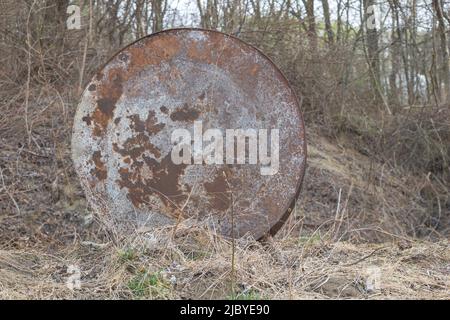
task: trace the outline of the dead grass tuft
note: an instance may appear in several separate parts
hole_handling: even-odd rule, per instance
[[[264,244],[247,239],[238,241],[235,254],[236,279],[233,297],[230,278],[231,243],[205,230],[182,224],[173,238],[167,236],[167,230],[161,230],[145,237],[140,236],[122,247],[115,246],[110,243],[100,248],[78,244],[49,255],[39,251],[0,250],[0,297],[8,299],[33,298],[45,299],[52,298],[108,299],[112,298],[157,299],[209,299],[213,298],[238,299],[294,299],[317,298],[380,299],[385,298],[448,299],[450,280],[450,254],[448,241],[433,243],[412,241],[407,244],[357,245],[346,242],[332,242],[310,238],[285,237]],[[66,284],[71,275],[67,270],[71,264],[81,269],[81,286],[79,290],[70,290]]]

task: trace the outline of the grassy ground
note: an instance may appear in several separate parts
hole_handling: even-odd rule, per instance
[[[37,163],[34,157],[22,158],[18,166],[27,170],[29,176],[22,192],[4,187],[3,197],[9,197],[10,211],[1,216],[0,285],[0,297],[9,299],[24,298],[80,298],[183,299],[187,298],[268,299],[343,298],[374,299],[394,298],[447,299],[450,295],[450,248],[445,224],[438,230],[427,225],[428,210],[417,195],[420,190],[422,178],[413,176],[376,162],[355,150],[345,140],[331,141],[320,135],[312,127],[309,131],[309,152],[308,167],[303,190],[294,214],[276,236],[263,242],[241,239],[235,245],[216,236],[211,232],[186,221],[175,230],[163,229],[151,234],[137,234],[132,238],[111,240],[87,207],[75,175],[71,170],[67,150],[62,149],[58,172],[48,181],[40,177],[52,177],[53,162],[44,160]],[[25,157],[24,152],[2,149],[2,157]],[[77,270],[79,270],[80,288],[76,287]],[[69,289],[71,283],[76,285],[74,290]],[[231,258],[234,251],[234,266]]]
[[[325,298],[389,299],[396,298],[448,299],[450,280],[450,256],[448,240],[435,243],[417,241],[377,244],[351,244],[347,242],[332,242],[318,237],[300,238],[291,236],[264,244],[244,240],[235,247],[236,262],[233,269],[231,265],[232,246],[205,231],[186,228],[175,235],[174,239],[159,237],[156,243],[151,244],[140,241],[120,248],[110,243],[103,248],[80,242],[51,254],[38,250],[0,250],[0,297],[9,299],[26,298],[64,299],[79,298],[107,299],[112,298],[155,299],[209,299],[213,298],[230,299],[292,299]],[[80,290],[70,290],[66,284],[71,281],[71,265],[77,266],[81,271]]]

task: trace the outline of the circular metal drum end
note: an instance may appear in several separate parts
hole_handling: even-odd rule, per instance
[[[180,218],[204,222],[225,236],[236,237],[250,235],[258,239],[270,232],[275,233],[288,216],[298,195],[305,170],[306,148],[304,125],[298,101],[286,79],[273,63],[257,49],[236,38],[219,32],[197,29],[173,29],[150,35],[135,42],[120,51],[92,79],[84,92],[75,117],[72,142],[72,154],[76,169],[90,204],[106,221],[122,230],[129,230],[144,226],[155,227],[172,224]]]

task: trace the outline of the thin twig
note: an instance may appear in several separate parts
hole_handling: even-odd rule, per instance
[[[354,262],[347,264],[341,265],[344,266],[352,266],[357,264],[367,259],[373,255],[377,252],[386,248],[387,247],[381,247],[376,249],[366,256],[365,256],[362,258]]]

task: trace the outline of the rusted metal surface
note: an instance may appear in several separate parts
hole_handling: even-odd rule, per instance
[[[218,32],[196,29],[172,29],[143,38],[120,51],[100,70],[87,86],[75,117],[72,144],[73,159],[90,204],[106,221],[123,230],[145,226],[161,226],[174,223],[179,217],[205,222],[223,235],[239,237],[248,233],[256,238],[277,230],[287,217],[300,189],[306,161],[306,147],[303,121],[296,96],[284,77],[271,61],[256,49],[238,39]],[[238,129],[244,128],[268,129],[279,128],[279,172],[273,175],[260,175],[260,164],[226,164],[222,165],[174,164],[171,159],[171,132],[179,127],[192,131],[194,121],[202,121],[203,128]]]

